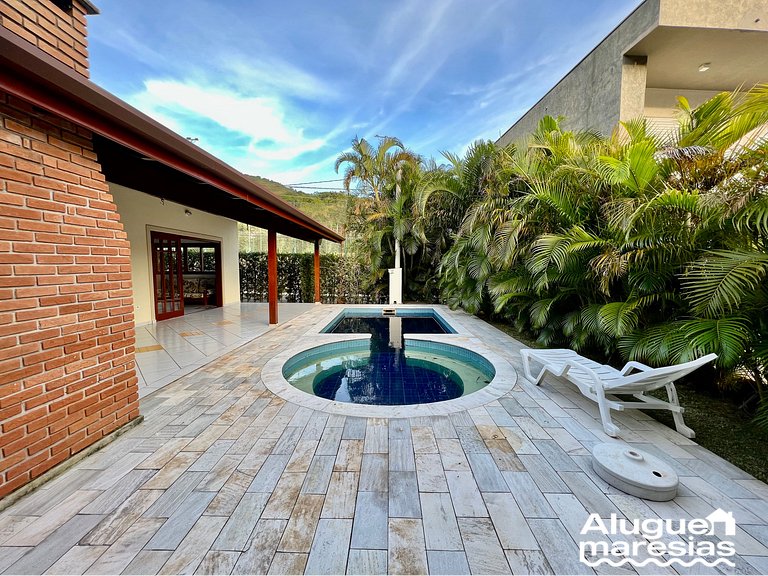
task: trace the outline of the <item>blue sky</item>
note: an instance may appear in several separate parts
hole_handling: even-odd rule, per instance
[[[91,79],[182,135],[199,139],[197,144],[244,172],[267,177],[287,184],[338,178],[333,169],[335,157],[350,146],[353,137],[397,136],[413,151],[436,158],[442,150],[462,153],[477,138],[496,139],[639,4],[639,0],[326,0],[97,0],[101,14],[89,18]]]

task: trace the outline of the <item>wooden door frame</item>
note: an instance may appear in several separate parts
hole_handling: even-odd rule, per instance
[[[150,231],[150,249],[152,261],[152,280],[154,311],[154,315],[156,322],[185,315],[184,314],[183,276],[181,268],[182,266],[181,258],[182,254],[181,247],[181,236],[171,233],[155,231]],[[179,296],[180,304],[179,310],[175,311],[159,313],[158,308],[159,303],[157,281],[159,275],[161,279],[161,283],[165,281],[165,270],[157,271],[160,264],[157,257],[158,253],[155,243],[156,238],[160,240],[168,240],[175,241],[177,250],[176,267],[177,288]]]
[[[216,241],[214,246],[215,254],[215,263],[216,285],[216,307],[223,307],[223,291],[222,287],[223,283],[222,262],[222,251],[221,247],[222,245],[221,241]]]
[[[159,228],[147,226],[150,267],[153,310],[153,318],[155,322],[172,318],[165,315],[159,319],[157,313],[157,298],[155,284],[155,251],[153,241],[154,236],[178,238],[180,247],[184,245],[180,241],[191,240],[201,244],[206,244],[212,246],[215,252],[215,282],[216,288],[215,303],[216,307],[223,307],[223,238],[200,235],[190,232],[179,231],[168,228]],[[183,278],[183,269],[180,278],[181,286],[182,310],[184,305]],[[179,264],[183,267],[180,251]],[[179,314],[171,317],[182,316]]]

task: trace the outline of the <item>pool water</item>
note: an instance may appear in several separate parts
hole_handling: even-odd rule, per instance
[[[381,334],[392,324],[390,320],[393,316],[383,316],[382,309],[346,308],[320,332],[327,333],[352,333]],[[396,318],[400,318],[401,333],[416,334],[431,334],[456,333],[453,329],[434,309],[428,308],[397,309]]]
[[[354,340],[325,345],[302,353],[289,360],[283,367],[284,376],[294,386],[304,391],[329,400],[360,404],[385,405],[402,405],[430,403],[454,399],[475,391],[487,385],[494,376],[493,365],[476,353],[456,346],[419,340],[403,339],[403,333],[446,333],[444,327],[433,318],[394,317],[360,318],[345,317],[332,328],[334,332],[371,333],[371,340]]]
[[[404,356],[393,361],[387,354],[377,354],[357,362],[348,362],[343,365],[323,372],[314,379],[313,390],[315,395],[331,400],[364,404],[387,405],[403,405],[429,403],[457,398],[463,395],[463,382],[455,373],[434,363],[426,363],[408,362]]]
[[[342,317],[328,332],[333,333],[366,333],[383,338],[389,338],[390,317]],[[399,317],[401,333],[418,334],[443,334],[447,332],[434,317]]]

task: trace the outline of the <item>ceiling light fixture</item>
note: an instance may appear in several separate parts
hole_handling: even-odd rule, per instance
[[[698,67],[698,71],[701,72],[705,72],[709,70],[711,66],[711,63],[707,62],[702,64]]]

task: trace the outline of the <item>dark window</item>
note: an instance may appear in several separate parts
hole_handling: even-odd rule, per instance
[[[186,254],[185,263],[185,272],[202,272],[201,248],[197,247],[183,247]]]
[[[215,249],[212,247],[202,247],[203,272],[215,272]]]
[[[182,259],[184,273],[216,273],[216,248],[212,246],[194,245],[182,245],[183,258]]]

